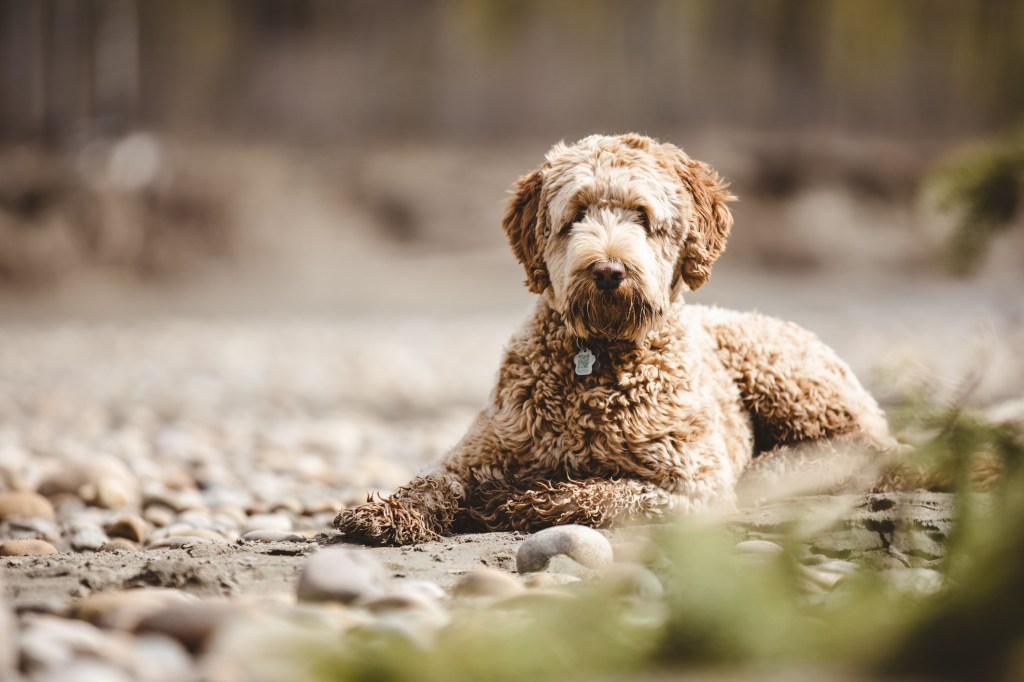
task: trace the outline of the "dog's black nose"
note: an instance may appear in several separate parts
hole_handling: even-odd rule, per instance
[[[591,268],[593,278],[596,286],[603,291],[610,291],[619,287],[625,275],[625,269],[622,263],[615,261],[602,261],[594,264]]]

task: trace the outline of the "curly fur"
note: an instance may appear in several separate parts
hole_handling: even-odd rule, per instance
[[[507,345],[492,398],[463,438],[443,460],[392,495],[340,513],[334,523],[350,540],[372,544],[412,544],[455,532],[475,530],[531,530],[574,522],[597,527],[734,506],[738,493],[753,498],[787,471],[832,472],[830,485],[854,479],[869,468],[849,451],[878,453],[894,449],[882,412],[842,361],[809,331],[769,317],[683,303],[682,292],[704,285],[732,227],[728,186],[714,171],[673,146],[632,134],[588,137],[573,145],[555,144],[542,167],[518,180],[502,222],[513,252],[525,269],[527,286],[540,296],[533,315]],[[622,264],[622,283],[611,291],[596,286],[592,266],[610,260]],[[572,359],[584,346],[596,354],[599,364],[590,376],[576,376]]]

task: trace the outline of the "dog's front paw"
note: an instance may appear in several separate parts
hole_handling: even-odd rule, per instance
[[[417,544],[439,538],[438,533],[429,527],[420,513],[387,500],[376,502],[370,502],[351,509],[341,511],[334,520],[333,525],[342,532],[345,540],[375,546],[393,546]]]

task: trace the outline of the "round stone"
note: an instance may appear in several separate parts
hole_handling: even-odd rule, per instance
[[[827,570],[824,570],[822,566],[806,566],[800,565],[799,570],[800,576],[805,580],[815,584],[826,590],[831,590],[837,586],[846,576],[846,574]]]
[[[582,582],[579,577],[562,573],[554,573],[545,572],[541,573],[533,573],[527,576],[524,581],[525,586],[532,589],[546,589],[559,587]]]
[[[43,540],[35,539],[12,539],[0,543],[0,556],[43,556],[57,553],[58,550],[51,544]]]
[[[660,580],[651,571],[644,567],[636,564],[616,564],[608,569],[600,582],[601,587],[617,595],[634,596],[646,599],[657,599],[663,596],[664,590]]]
[[[143,616],[134,629],[138,633],[151,633],[165,635],[177,641],[193,654],[197,654],[204,650],[217,629],[230,618],[241,611],[239,606],[225,602],[195,602],[176,604],[159,609]]]
[[[297,596],[300,601],[335,601],[345,604],[349,604],[361,599],[368,600],[379,596],[382,592],[380,585],[381,578],[379,566],[367,554],[342,548],[324,549],[308,558],[302,569],[297,588]]]
[[[53,521],[56,517],[52,504],[43,496],[33,492],[22,491],[0,493],[0,521],[18,518],[30,518],[34,517]]]
[[[243,523],[242,528],[244,534],[254,530],[268,530],[289,531],[293,530],[293,524],[291,519],[288,515],[280,513],[272,514],[255,514],[251,516]]]
[[[135,544],[128,540],[123,538],[114,538],[100,548],[100,551],[107,552],[126,551],[130,552],[134,551],[138,551],[139,547]]]
[[[222,543],[232,541],[232,539],[216,531],[204,528],[192,528],[179,531],[175,534],[180,537],[191,537],[209,541]]]
[[[241,537],[242,541],[267,543],[276,542],[305,542],[306,538],[294,532],[279,530],[254,530],[246,533]]]
[[[524,590],[524,586],[512,575],[495,569],[487,568],[478,568],[467,573],[457,582],[452,591],[454,596],[467,597],[485,597],[502,598],[518,594]]]
[[[79,552],[90,551],[97,551],[109,541],[109,538],[103,530],[97,526],[87,525],[82,525],[76,529],[72,533],[69,540],[72,549]]]
[[[141,682],[168,682],[180,680],[196,680],[200,679],[191,655],[178,641],[165,635],[143,633],[137,636],[134,643],[136,652],[135,663],[132,669],[133,677]]]
[[[174,521],[174,513],[171,508],[161,504],[152,504],[147,506],[143,513],[144,518],[154,526],[162,528],[171,525]]]
[[[735,549],[741,553],[746,554],[776,555],[781,553],[785,550],[782,546],[774,542],[759,540],[748,540],[736,544]]]
[[[599,569],[613,563],[613,552],[610,542],[599,532],[588,527],[576,525],[563,525],[542,530],[527,538],[520,546],[516,554],[517,572],[522,573],[535,572],[544,570],[552,558],[559,555],[565,555],[583,566],[593,569]]]
[[[903,593],[911,593],[925,595],[937,593],[943,589],[945,582],[944,576],[934,569],[922,568],[905,568],[901,569],[890,569],[881,571],[880,575],[894,592]]]
[[[20,637],[20,655],[22,667],[31,679],[69,680],[78,678],[65,675],[76,662],[87,660],[122,663],[131,659],[131,650],[125,641],[86,622],[42,614],[31,614],[23,620],[23,627]],[[122,678],[113,676],[104,679],[117,680]]]
[[[134,514],[128,514],[119,517],[105,526],[105,530],[109,536],[117,538],[123,538],[136,543],[141,543],[147,540],[150,530],[150,525],[141,517]]]
[[[117,509],[137,505],[139,501],[139,493],[137,485],[133,482],[125,480],[119,477],[109,477],[105,476],[95,481],[82,486],[80,493],[85,500],[97,506],[107,509]]]
[[[59,543],[61,535],[59,527],[55,522],[39,517],[21,517],[7,521],[13,537],[24,537],[33,536],[54,544]]]
[[[132,630],[147,616],[168,607],[194,602],[196,598],[182,591],[168,588],[141,588],[112,592],[96,592],[71,605],[67,610],[66,615],[101,627],[122,630]]]
[[[175,535],[160,539],[145,546],[147,550],[171,549],[184,549],[200,543],[209,543],[214,542],[207,538],[193,536]]]

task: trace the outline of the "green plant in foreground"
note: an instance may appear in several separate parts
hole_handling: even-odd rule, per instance
[[[946,256],[949,267],[957,275],[969,274],[979,266],[994,236],[1010,227],[1024,202],[1024,131],[996,145],[957,154],[933,173],[929,181],[934,190],[940,210],[957,213],[957,222],[947,241]]]
[[[911,411],[936,435],[918,451],[933,465],[945,466],[957,484],[958,521],[950,540],[946,588],[934,596],[892,591],[877,572],[866,568],[849,577],[833,592],[812,598],[800,589],[799,546],[807,542],[810,525],[796,520],[783,543],[786,551],[753,566],[736,556],[733,536],[721,527],[691,524],[663,528],[655,538],[671,558],[665,603],[643,602],[618,596],[599,584],[583,592],[581,599],[510,611],[472,610],[458,615],[433,646],[419,646],[402,637],[352,636],[334,646],[296,644],[293,655],[307,666],[317,680],[516,680],[631,679],[687,670],[714,671],[824,669],[840,674],[922,679],[1006,679],[1024,636],[1024,498],[1024,437],[1018,427],[986,423],[957,410],[926,409],[920,404]],[[965,484],[975,456],[996,453],[1004,461],[1005,473],[991,492],[980,496]],[[813,519],[813,529],[844,522],[842,509],[831,519]]]

